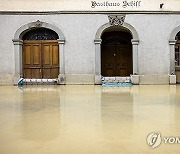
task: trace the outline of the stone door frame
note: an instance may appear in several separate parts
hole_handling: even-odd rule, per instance
[[[65,58],[64,51],[65,39],[64,35],[61,30],[57,27],[51,24],[39,21],[38,19],[36,22],[32,22],[24,25],[19,28],[16,32],[12,41],[13,41],[14,45],[14,54],[15,68],[14,81],[14,85],[17,85],[18,82],[21,77],[23,76],[22,71],[22,48],[23,42],[22,37],[26,32],[32,30],[30,29],[39,28],[45,28],[50,29],[54,31],[58,34],[59,38],[58,40],[59,48],[59,57],[60,61],[59,65],[60,65],[59,67],[60,71],[59,69],[60,74],[58,76],[59,80],[59,84],[65,84]]]
[[[123,24],[119,26],[119,28],[123,28],[128,30],[132,35],[132,41],[131,39],[132,44],[132,48],[133,64],[133,75],[131,76],[133,84],[139,84],[139,79],[138,62],[138,53],[139,37],[137,32],[134,27],[129,24],[125,22]],[[95,84],[101,84],[101,51],[101,41],[102,43],[101,37],[104,31],[108,28],[113,27],[113,25],[112,25],[108,22],[100,27],[97,31],[95,37],[94,44],[95,42]]]

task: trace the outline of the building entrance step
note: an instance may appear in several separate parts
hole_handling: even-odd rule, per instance
[[[131,83],[131,79],[130,76],[120,77],[116,76],[118,77],[102,77],[101,81],[102,79],[102,83]]]

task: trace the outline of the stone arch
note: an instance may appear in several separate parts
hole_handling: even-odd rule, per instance
[[[139,84],[138,66],[138,51],[139,37],[137,32],[135,28],[131,25],[125,22],[118,28],[123,28],[130,32],[132,36],[132,41],[131,39],[132,44],[133,60],[133,75],[131,77],[132,82],[135,84]],[[101,42],[102,42],[101,38],[102,34],[106,31],[106,29],[113,27],[114,26],[109,23],[107,23],[103,25],[97,30],[95,37],[94,44],[95,42],[95,84],[101,84]],[[136,82],[133,81],[136,80]]]
[[[176,36],[179,31],[180,33],[180,26],[177,26],[179,27],[174,28],[170,35],[169,41],[174,41]]]
[[[64,50],[65,38],[63,32],[57,27],[51,24],[37,20],[36,22],[32,22],[24,25],[19,28],[15,33],[13,40],[12,40],[14,44],[14,50],[15,68],[14,81],[14,85],[18,85],[17,84],[19,80],[22,76],[22,48],[23,42],[22,37],[26,32],[36,28],[45,28],[50,29],[54,31],[58,34],[59,37],[58,42],[59,46],[59,50],[60,68],[60,73],[58,77],[59,79],[59,83],[61,84],[65,84],[65,65]]]
[[[129,24],[125,22],[122,24],[124,25],[118,26],[124,28],[127,30],[132,34],[133,40],[135,40],[139,41],[139,37],[137,32],[134,27]],[[106,29],[114,26],[109,23],[107,23],[103,25],[97,30],[96,34],[95,39],[101,39],[101,36]]]
[[[51,24],[39,21],[38,19],[36,22],[29,23],[22,26],[17,30],[14,36],[14,39],[22,39],[22,37],[26,32],[32,30],[30,29],[39,28],[37,27],[41,28],[45,28],[50,29],[54,31],[58,34],[59,38],[59,40],[65,41],[65,39],[64,35],[61,30],[57,27]]]

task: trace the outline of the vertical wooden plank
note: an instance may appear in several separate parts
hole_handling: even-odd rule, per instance
[[[52,45],[52,65],[59,65],[59,54],[58,45]]]
[[[23,49],[24,48],[23,54],[24,62],[25,65],[31,65],[31,45],[24,45]]]
[[[32,71],[32,73],[31,78],[36,79],[40,79],[41,77],[41,73],[40,69],[34,68],[30,70]]]
[[[50,68],[43,68],[42,71],[42,76],[43,74],[42,78],[46,79],[50,79],[51,77],[51,72]]]
[[[42,57],[43,61],[43,65],[50,65],[50,45],[44,44],[43,43],[43,48],[42,52],[43,58]]]
[[[102,75],[105,76],[115,76],[115,55],[116,45],[103,45],[101,56],[102,62],[101,69],[102,67]]]
[[[52,67],[53,60],[53,56],[52,58],[53,50],[52,52],[53,48],[52,50],[52,44],[50,44],[50,58],[49,56],[50,60],[50,64]]]
[[[57,78],[59,73],[59,68],[58,67],[56,68],[52,68],[51,71],[51,78]]]
[[[130,76],[128,75],[132,74],[133,69],[132,62],[132,51],[130,45],[119,45],[117,46],[116,59],[116,76]]]
[[[41,55],[40,44],[35,44],[37,45],[32,45],[32,51],[31,51],[33,55],[32,61],[33,59],[32,64],[33,65],[40,65],[41,63]]]
[[[55,42],[48,42],[44,41],[43,46],[43,60],[44,58],[43,63],[43,78],[57,78],[59,73],[59,53],[58,43],[57,42],[53,43]],[[55,69],[57,71],[54,71],[54,68],[57,67],[58,69]]]
[[[24,78],[32,78],[31,75],[31,69],[24,69],[23,75],[24,73]]]

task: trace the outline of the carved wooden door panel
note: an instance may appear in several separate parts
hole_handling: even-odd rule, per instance
[[[47,79],[48,78],[57,78],[59,73],[59,51],[57,42],[51,42],[53,41],[48,42],[46,40],[43,44],[42,42],[42,75],[43,75],[42,77]]]
[[[132,72],[132,59],[131,46],[127,45],[102,45],[102,53],[101,57],[102,63],[101,68],[102,72],[102,76],[110,76],[108,77],[115,76],[129,76]]]
[[[24,78],[42,78],[41,65],[41,45],[39,41],[24,41],[23,50],[23,72]]]
[[[59,51],[58,44],[56,40],[35,40],[31,41],[24,41],[23,48],[23,77],[26,78],[40,79],[43,78],[47,79],[50,78],[57,78],[59,73]]]
[[[101,71],[102,69],[102,75],[105,76],[114,76],[115,74],[115,59],[116,45],[102,45],[102,52],[103,50],[101,58],[102,62]]]
[[[132,72],[132,57],[131,50],[130,46],[126,45],[117,45],[116,52],[116,60],[115,65],[116,63],[116,74],[114,75],[119,76],[129,76]]]

